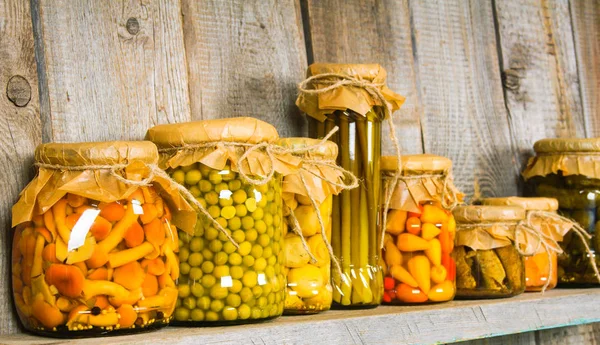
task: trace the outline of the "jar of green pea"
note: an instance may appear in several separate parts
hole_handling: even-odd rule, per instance
[[[283,263],[282,165],[259,144],[275,142],[278,138],[277,130],[269,124],[252,118],[230,118],[177,124],[161,125],[149,129],[146,137],[157,145],[161,154],[161,165],[176,182],[186,187],[210,216],[199,214],[194,233],[179,232],[180,279],[176,282],[179,294],[172,324],[186,326],[248,323],[280,316],[283,312],[285,283]]]

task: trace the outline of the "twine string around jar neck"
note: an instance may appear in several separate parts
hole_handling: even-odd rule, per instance
[[[458,205],[458,192],[452,183],[453,178],[450,170],[446,170],[439,174],[426,174],[403,176],[397,174],[389,175],[383,175],[385,193],[384,212],[383,210],[382,227],[384,233],[387,226],[387,215],[389,211],[391,202],[394,192],[400,181],[407,185],[407,181],[411,180],[432,179],[438,179],[442,180],[443,184],[440,198],[442,207],[447,210],[451,210]],[[385,240],[385,236],[381,235],[380,249],[383,249]]]

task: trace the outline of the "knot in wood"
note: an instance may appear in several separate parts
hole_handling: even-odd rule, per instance
[[[140,30],[140,25],[138,19],[134,17],[132,17],[128,19],[126,23],[126,28],[129,34],[134,35],[136,35]]]
[[[10,78],[7,85],[6,91],[8,99],[14,104],[19,107],[24,107],[28,104],[31,99],[31,87],[28,81],[23,77],[19,75],[15,75]]]

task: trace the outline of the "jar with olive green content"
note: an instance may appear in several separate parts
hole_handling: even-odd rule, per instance
[[[239,160],[247,147],[239,145],[217,145],[217,143],[240,142],[252,145],[277,140],[277,131],[269,124],[251,118],[239,118],[156,126],[148,131],[147,137],[158,145],[162,156],[161,161],[167,172],[176,182],[185,186],[208,212],[213,219],[200,214],[194,233],[179,232],[180,246],[180,277],[177,283],[179,294],[173,324],[192,326],[196,325],[237,324],[269,319],[279,316],[283,313],[285,280],[283,269],[282,232],[283,219],[281,190],[282,176],[277,170],[271,179],[263,184],[254,185],[243,178],[239,170],[242,165],[253,179],[268,174],[260,168],[270,164],[262,151],[256,149],[246,163]],[[251,165],[257,160],[264,164],[256,166]],[[226,234],[219,230],[215,222],[225,230]],[[216,145],[204,145],[213,141]]]
[[[394,93],[385,86],[386,72],[379,64],[325,64],[317,63],[309,66],[307,73],[311,83],[304,82],[308,90],[302,89],[296,103],[302,111],[308,115],[309,136],[313,138],[324,138],[336,125],[340,130],[330,138],[339,146],[338,164],[355,175],[361,182],[359,188],[342,192],[333,199],[332,244],[334,253],[340,260],[342,267],[342,275],[333,275],[333,300],[335,305],[341,307],[374,307],[380,304],[383,296],[383,277],[379,262],[378,206],[381,191],[380,174],[381,140],[381,125],[386,116],[386,105],[390,104],[390,111],[397,110],[404,101],[403,97]],[[383,99],[373,95],[381,95]]]

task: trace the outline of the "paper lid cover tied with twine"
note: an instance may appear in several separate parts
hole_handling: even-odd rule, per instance
[[[316,63],[309,66],[306,80],[299,85],[300,90],[317,90],[328,89],[323,92],[300,92],[296,102],[301,111],[322,122],[330,114],[337,110],[343,111],[349,109],[361,115],[366,116],[373,106],[379,106],[386,107],[378,96],[373,95],[367,87],[375,87],[390,105],[392,112],[398,109],[404,102],[405,98],[391,91],[386,85],[386,72],[379,64],[348,64]]]
[[[515,230],[520,221],[526,219],[526,210],[517,206],[470,206],[457,206],[453,212],[457,226],[457,230],[455,242],[456,246],[467,246],[475,250],[487,250],[512,245],[515,240]]]
[[[402,170],[389,202],[389,208],[420,213],[419,204],[428,201],[438,201],[447,209],[451,209],[462,201],[463,196],[453,184],[452,171],[452,161],[445,157],[428,154],[408,155],[402,156]],[[382,175],[384,180],[384,191],[382,195],[384,202],[390,191],[392,181],[397,170],[398,160],[396,156],[384,156],[381,160]]]
[[[509,197],[503,197],[487,198],[481,199],[482,205],[495,206],[518,206],[523,208],[528,211],[534,210],[539,211],[547,211],[552,212],[558,210],[558,200],[554,198],[538,197],[520,197],[513,196]]]
[[[275,172],[286,175],[295,171],[301,162],[298,158],[282,150],[277,150],[274,142],[280,138],[274,126],[254,118],[246,117],[238,117],[173,124],[159,125],[149,129],[146,135],[146,139],[152,141],[159,147],[160,157],[159,165],[164,168],[175,168],[181,166],[186,166],[199,162],[215,170],[222,170],[229,162],[233,171],[240,172],[240,166],[245,175],[268,177]]]
[[[166,201],[173,212],[173,224],[182,229],[192,232],[196,221],[196,213],[165,174],[157,167],[158,155],[156,146],[149,141],[115,141],[109,142],[74,143],[51,143],[39,145],[35,152],[35,161],[39,169],[38,174],[21,193],[19,200],[12,208],[12,226],[29,221],[35,216],[46,212],[58,201],[68,193],[76,194],[94,200],[107,203],[127,198],[141,186],[152,184]]]
[[[564,139],[544,139],[537,141],[534,145],[536,156],[530,158],[527,165],[522,174],[525,180],[529,179],[536,176],[544,176],[561,172],[564,176],[573,175],[582,175],[589,178],[600,179],[600,138],[580,139],[574,138]]]

